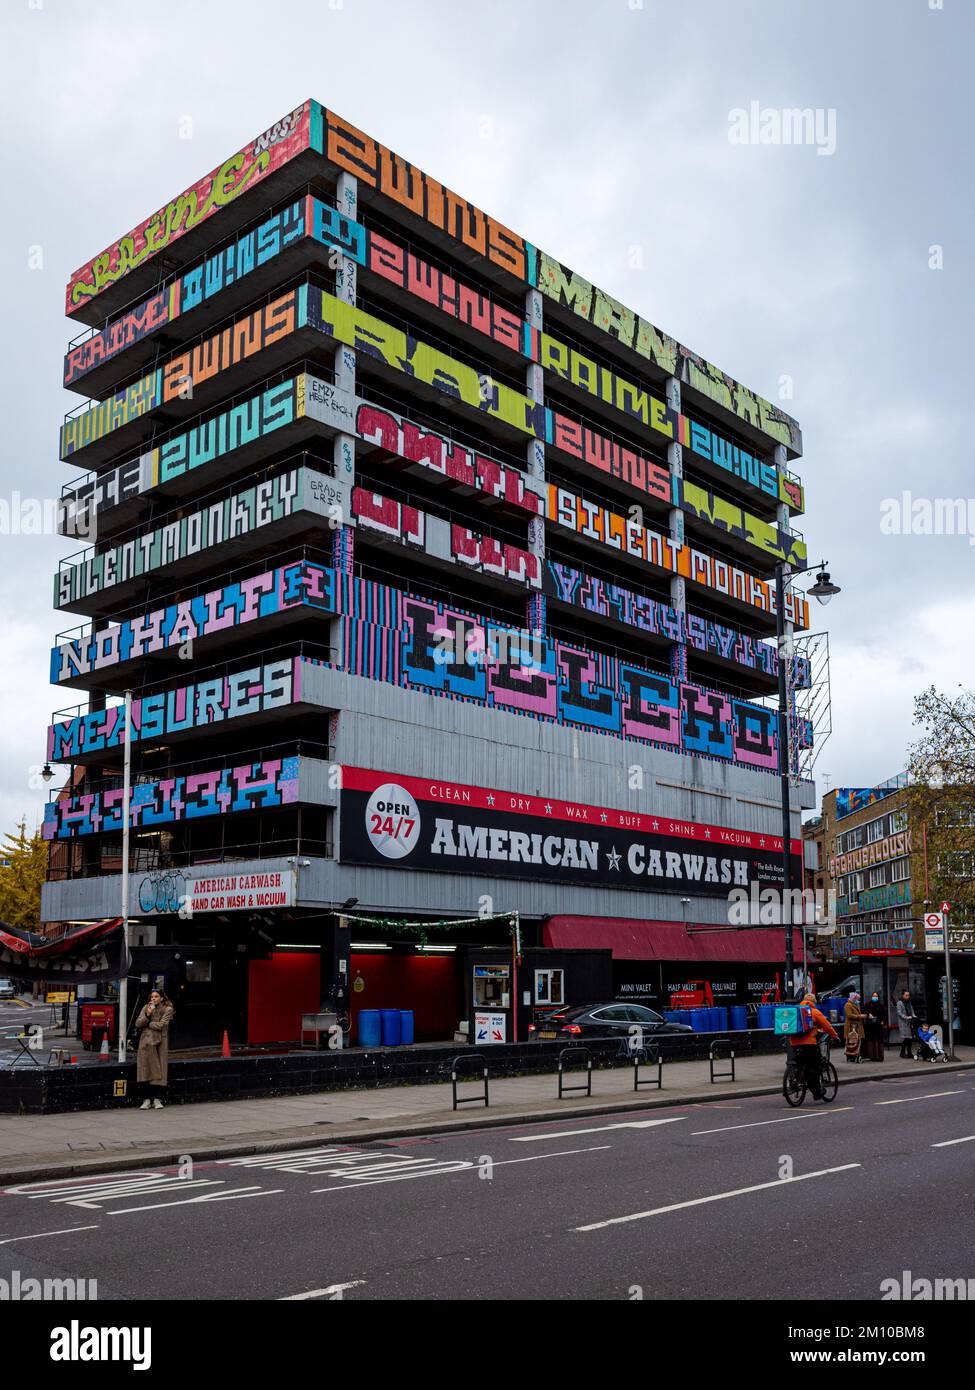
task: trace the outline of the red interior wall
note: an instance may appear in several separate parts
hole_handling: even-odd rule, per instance
[[[456,957],[452,955],[398,955],[383,953],[356,953],[351,956],[351,979],[353,987],[358,976],[365,986],[361,992],[351,991],[353,1042],[358,1041],[358,1014],[362,1009],[389,1008],[413,1009],[415,1039],[451,1039],[460,1019]]]
[[[249,963],[248,1014],[248,1043],[299,1041],[302,1013],[317,1013],[319,1008],[319,953],[276,952],[267,960],[254,960]]]

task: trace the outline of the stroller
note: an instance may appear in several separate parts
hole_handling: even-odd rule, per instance
[[[923,1023],[919,1026],[916,1034],[919,1046],[917,1060],[932,1062],[947,1062],[948,1059],[937,1032],[933,1029],[928,1029],[927,1025]]]

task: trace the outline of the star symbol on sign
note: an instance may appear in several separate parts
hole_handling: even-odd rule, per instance
[[[602,823],[607,823],[608,817],[607,812],[603,811],[600,817]]]
[[[711,837],[711,830],[706,828],[704,832],[704,837],[709,840]]]
[[[759,847],[761,848],[765,848],[765,840],[764,838],[760,838],[759,843]]]
[[[549,816],[552,812],[553,808],[550,803],[546,803],[545,808],[545,813]]]
[[[495,803],[495,798],[493,794],[489,794],[486,799],[489,806],[493,807]]]
[[[616,852],[615,845],[607,855],[607,859],[609,863],[609,867],[614,870],[618,870],[619,864],[621,858],[620,854]]]
[[[659,827],[659,822],[655,818],[652,822],[652,828],[656,831]]]

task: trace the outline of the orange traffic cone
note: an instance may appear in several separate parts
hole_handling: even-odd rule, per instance
[[[225,1028],[223,1035],[222,1050],[222,1058],[229,1058],[232,1056],[228,1032]]]
[[[102,1039],[99,1051],[99,1057],[100,1061],[107,1061],[109,1058],[109,1047],[107,1035],[104,1035]]]

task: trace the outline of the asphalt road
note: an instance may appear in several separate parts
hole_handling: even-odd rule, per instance
[[[353,1146],[338,1146],[195,1165],[184,1173],[163,1168],[6,1188],[0,1195],[0,1277],[97,1279],[98,1299],[635,1299],[878,1299],[885,1278],[975,1278],[975,1076],[919,1065],[916,1077],[842,1087],[832,1107],[807,1103],[792,1112],[775,1096]]]
[[[76,1036],[75,1006],[71,1005],[69,1033],[65,1035],[62,1021],[62,1006],[30,1002],[26,1005],[8,1000],[0,1000],[0,1068],[13,1066],[19,1069],[32,1066],[32,1057],[42,1064],[46,1062],[52,1048],[67,1048],[82,1059],[83,1063],[97,1062],[97,1056],[84,1051]],[[35,1036],[36,1045],[30,1056],[26,1055],[16,1037],[33,1029],[41,1030]]]

